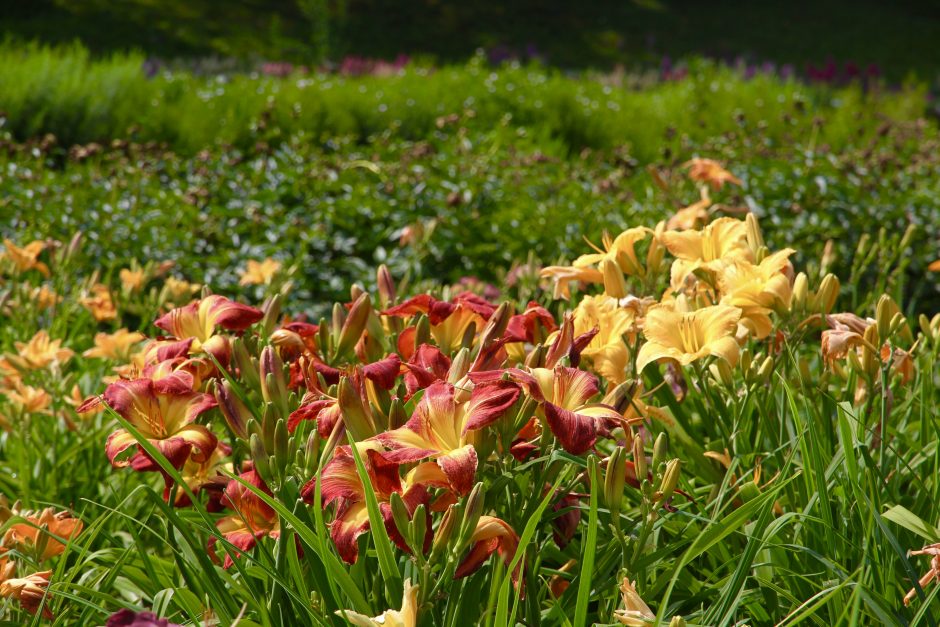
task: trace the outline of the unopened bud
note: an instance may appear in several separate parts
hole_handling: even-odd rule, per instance
[[[634,379],[629,379],[613,388],[603,398],[602,403],[614,408],[618,413],[623,414],[627,412],[630,407],[638,389],[638,384]]]
[[[649,475],[649,471],[642,438],[640,437],[636,437],[633,439],[632,454],[635,474],[637,478],[641,480]]]
[[[279,318],[281,310],[281,295],[277,294],[268,300],[263,307],[264,314],[261,327],[263,336],[269,336],[275,327]]]
[[[680,616],[674,616],[669,623],[669,627],[686,627],[687,625],[686,621]]]
[[[396,397],[391,399],[389,407],[388,417],[389,419],[389,429],[395,429],[404,425],[408,421],[409,417],[403,406],[401,400]]]
[[[344,322],[336,345],[334,351],[334,359],[347,354],[356,344],[359,340],[365,327],[372,309],[370,297],[367,293],[362,293],[354,302]]]
[[[415,342],[415,350],[423,344],[429,343],[431,338],[430,327],[430,322],[428,316],[423,313],[418,319],[415,328],[414,340]]]
[[[461,546],[468,541],[475,529],[483,511],[484,503],[483,482],[477,482],[467,497],[464,513],[464,518],[461,527],[460,540]]]
[[[231,343],[232,357],[239,370],[242,382],[247,386],[257,391],[260,391],[259,363],[253,359],[246,346],[244,338],[234,338]]]
[[[774,366],[774,361],[772,357],[768,356],[761,365],[757,373],[758,382],[764,384],[768,382],[773,372]]]
[[[659,240],[659,238],[654,236],[651,240],[647,253],[646,266],[647,272],[651,274],[658,274],[665,256],[665,248]]]
[[[509,302],[503,302],[490,317],[481,334],[481,346],[488,346],[502,337],[505,332],[512,315],[512,310]]]
[[[447,379],[449,383],[456,385],[466,375],[470,368],[472,361],[469,348],[461,348],[452,360]]]
[[[244,439],[248,437],[247,423],[253,417],[250,411],[233,390],[228,380],[222,379],[220,383],[215,387],[214,395],[221,411],[227,423],[237,437]]]
[[[282,359],[289,361],[293,361],[302,354],[305,349],[305,345],[300,335],[296,332],[285,329],[279,329],[270,334],[270,338],[271,344],[277,348]]]
[[[681,471],[681,462],[677,457],[667,462],[660,488],[660,501],[667,501],[672,495],[677,487]]]
[[[756,257],[759,250],[764,247],[764,241],[757,217],[752,213],[749,212],[745,217],[746,229],[746,235],[748,246]]]
[[[832,274],[827,274],[823,279],[817,293],[818,299],[818,303],[819,312],[824,315],[831,312],[839,295],[840,285],[838,278]]]
[[[392,492],[389,499],[390,507],[393,521],[400,535],[408,541],[410,534],[410,524],[411,522],[407,507],[400,494],[396,492]],[[408,542],[409,546],[412,543]]]
[[[255,471],[268,483],[272,482],[273,477],[270,466],[269,458],[261,438],[256,434],[252,434],[249,441],[249,447]]]
[[[443,515],[434,535],[430,560],[433,562],[445,549],[451,538],[457,522],[456,509],[454,505],[450,505]]]
[[[289,458],[290,441],[285,419],[281,418],[276,423],[274,435],[274,457],[280,462],[285,463]]]
[[[524,365],[530,368],[535,368],[544,367],[547,350],[543,344],[538,344],[530,351],[525,360]]]
[[[383,309],[387,308],[396,302],[396,287],[394,281],[388,268],[385,264],[381,264],[377,270],[376,278],[380,304]]]
[[[618,299],[626,296],[628,292],[626,282],[622,271],[618,265],[613,261],[609,259],[603,259],[599,265],[599,269],[603,274],[604,290],[607,295]]]
[[[416,554],[423,554],[424,550],[424,543],[427,532],[427,521],[426,506],[422,503],[415,508],[411,521],[409,532],[410,544],[412,551]]]
[[[724,359],[720,359],[713,362],[709,367],[709,369],[713,377],[720,383],[730,388],[734,383],[733,378],[733,373],[729,364]]]
[[[375,435],[375,428],[359,394],[354,385],[348,377],[342,377],[339,382],[337,390],[337,399],[347,431],[355,441],[362,441]]]
[[[808,279],[805,273],[799,272],[795,278],[792,290],[791,303],[791,310],[795,312],[804,312],[807,306],[808,288]]]
[[[626,474],[626,450],[622,447],[618,446],[613,451],[607,463],[606,472],[604,479],[604,494],[605,502],[610,512],[612,517],[617,517],[620,511],[624,489]]]
[[[473,345],[477,330],[475,322],[470,322],[465,329],[461,339],[460,346],[462,348],[470,349]]]
[[[277,353],[272,346],[266,346],[261,352],[260,369],[261,389],[263,398],[266,402],[274,403],[283,416],[289,415],[287,383],[285,379],[283,363]]]
[[[364,288],[360,285],[355,283],[350,286],[350,300],[354,301],[361,297],[365,292]]]
[[[659,472],[659,465],[664,462],[668,453],[668,437],[665,432],[661,432],[656,438],[654,442],[652,460],[652,464],[654,472]]]
[[[878,334],[880,338],[887,340],[890,336],[891,323],[893,315],[897,312],[897,307],[888,295],[883,294],[879,299],[876,306],[876,321]]]

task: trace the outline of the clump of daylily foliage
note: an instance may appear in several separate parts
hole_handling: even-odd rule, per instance
[[[277,283],[278,263],[249,261],[242,284],[282,287],[258,308],[173,278],[169,265],[123,268],[118,291],[97,280],[87,283],[77,301],[97,324],[108,324],[144,300],[161,312],[148,335],[124,328],[98,333],[81,359],[106,360],[114,369],[102,380],[68,386],[67,364],[81,360],[66,344],[41,330],[2,359],[5,428],[34,414],[56,415],[70,431],[93,419],[111,427],[99,447],[126,485],[161,485],[157,524],[189,548],[161,568],[203,571],[233,596],[185,597],[172,619],[230,622],[241,616],[262,623],[388,625],[654,623],[719,622],[725,601],[713,603],[687,571],[745,525],[746,537],[766,537],[722,558],[735,574],[725,585],[743,585],[748,576],[769,590],[794,567],[776,537],[794,520],[834,516],[799,500],[800,481],[826,482],[803,437],[850,443],[842,458],[859,466],[856,447],[883,462],[885,446],[897,448],[890,412],[908,403],[918,368],[940,345],[940,316],[922,320],[917,337],[897,302],[883,294],[869,311],[839,311],[840,282],[823,261],[810,275],[793,265],[794,249],[768,250],[756,217],[713,216],[708,195],[740,181],[713,161],[689,162],[691,178],[703,182],[702,199],[658,225],[639,226],[610,237],[570,264],[543,268],[546,291],[542,301],[496,302],[470,290],[403,296],[386,268],[378,269],[374,293],[353,286],[350,302],[334,305],[331,317],[315,321],[290,316],[289,284]],[[17,506],[0,509],[0,595],[50,619],[54,601],[68,611],[81,587],[56,600],[54,569],[39,570],[82,538],[83,522],[65,511],[28,512]],[[4,258],[8,275],[39,278],[29,293],[38,306],[55,307],[58,295],[42,280],[50,275],[41,241],[20,248],[8,241]],[[108,624],[170,624],[148,611],[167,612],[169,600],[135,592]],[[806,598],[778,598],[779,609],[751,599],[738,602],[757,624],[797,615]],[[938,572],[936,544],[914,553],[933,556],[929,572],[889,601],[906,605],[925,593]],[[834,425],[799,423],[799,406],[831,403]],[[268,581],[261,598],[240,593],[239,582]],[[911,512],[898,505],[884,516],[910,529]],[[56,393],[69,405],[51,410]]]

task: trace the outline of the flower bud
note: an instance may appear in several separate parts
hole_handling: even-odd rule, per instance
[[[283,466],[289,460],[290,442],[285,420],[281,417],[276,424],[274,434],[274,455],[277,462]]]
[[[452,536],[457,523],[456,508],[454,505],[450,505],[443,515],[433,538],[431,555],[429,559],[433,563],[440,554],[444,551]]]
[[[270,343],[277,348],[282,359],[289,361],[293,361],[302,354],[305,349],[305,345],[300,335],[296,332],[285,329],[279,329],[270,334]]]
[[[681,462],[677,457],[666,463],[666,468],[663,474],[658,501],[667,501],[672,495],[677,487],[681,471]]]
[[[354,301],[361,297],[365,292],[365,291],[361,285],[355,283],[350,286],[350,300]]]
[[[354,302],[342,326],[337,343],[334,350],[334,359],[348,353],[358,342],[362,334],[372,310],[370,296],[366,293],[362,293]]]
[[[909,224],[906,230],[899,243],[899,249],[902,251],[910,246],[917,229],[917,225],[913,224]]]
[[[628,292],[626,282],[620,267],[613,261],[609,259],[603,259],[599,265],[599,269],[603,274],[604,290],[607,295],[618,299],[626,296]]]
[[[759,383],[766,384],[769,380],[774,368],[774,361],[772,357],[768,356],[761,365],[757,373],[757,379]]]
[[[275,327],[279,318],[281,310],[281,295],[277,294],[267,301],[263,307],[264,315],[262,319],[261,329],[263,338],[269,336]]]
[[[426,506],[422,503],[417,506],[412,517],[409,530],[410,546],[415,554],[423,554],[424,542],[427,532],[427,521]]]
[[[877,303],[876,308],[876,321],[878,334],[880,338],[887,340],[890,336],[891,323],[893,315],[897,312],[897,307],[891,298],[886,294],[882,294]]]
[[[284,417],[289,414],[287,384],[285,379],[283,363],[277,353],[272,346],[266,346],[261,352],[260,369],[261,388],[263,400],[274,404]]]
[[[680,616],[674,616],[669,623],[669,627],[687,627],[687,622]]]
[[[526,367],[533,368],[544,367],[545,359],[547,352],[546,347],[542,344],[538,344],[532,349],[526,357],[524,364]]]
[[[483,482],[477,482],[467,497],[458,545],[462,548],[473,533],[482,514],[484,503]]]
[[[407,543],[411,546],[410,537],[410,526],[411,520],[406,506],[400,494],[396,492],[392,492],[389,501],[392,517],[395,526],[402,537],[405,538]]]
[[[430,329],[430,324],[428,316],[425,314],[421,314],[417,321],[415,328],[414,340],[415,342],[415,351],[420,345],[429,343],[431,338]]]
[[[746,231],[746,237],[748,246],[756,257],[759,250],[764,247],[764,241],[757,217],[750,212],[745,215]],[[759,264],[760,259],[757,260]]]
[[[840,285],[838,278],[832,274],[827,274],[823,279],[817,294],[817,303],[820,313],[824,315],[831,312],[839,295]]]
[[[234,338],[231,343],[232,356],[238,368],[243,383],[247,386],[255,390],[260,390],[259,364],[250,354],[245,343],[245,338]]]
[[[863,337],[866,343],[862,347],[862,354],[861,363],[863,372],[874,375],[879,368],[880,356],[878,353],[882,342],[880,338],[877,325],[871,325],[866,329]]]
[[[791,303],[791,310],[797,312],[801,312],[805,310],[807,306],[808,290],[808,279],[805,273],[799,272],[795,278],[792,290]]]
[[[633,439],[633,471],[636,475],[637,479],[642,479],[645,477],[649,476],[649,467],[646,463],[646,452],[643,448],[643,438],[637,437]]]
[[[611,406],[620,414],[624,414],[630,407],[638,389],[638,384],[634,379],[629,379],[624,382],[609,390],[602,401],[603,404]]]
[[[451,363],[447,378],[448,382],[455,385],[466,375],[470,368],[472,362],[469,349],[467,348],[461,348],[454,357]]]
[[[260,437],[256,434],[252,434],[249,441],[249,447],[254,468],[266,483],[271,483],[273,478],[268,455]]]
[[[469,350],[473,345],[477,330],[475,322],[471,322],[466,328],[461,339],[460,347],[465,348]]]
[[[723,359],[717,359],[708,367],[713,377],[720,383],[729,388],[733,385],[733,373],[729,364]]]
[[[646,264],[646,272],[654,275],[659,274],[665,254],[665,248],[659,240],[659,238],[654,236],[651,240],[647,253]]]
[[[385,264],[381,264],[378,268],[376,278],[380,306],[384,309],[394,304],[396,297],[396,287],[394,281],[388,268]]]
[[[345,426],[352,439],[357,442],[370,438],[376,434],[375,427],[369,415],[357,390],[348,377],[342,377],[339,382],[337,390],[337,398],[342,414]]]
[[[400,399],[396,397],[391,399],[388,415],[389,421],[389,429],[395,429],[401,427],[408,421],[409,417]]]
[[[933,337],[933,329],[931,328],[930,321],[925,314],[919,314],[918,321],[921,331],[927,338],[932,339]]]
[[[512,310],[509,302],[503,302],[490,317],[481,334],[481,346],[489,346],[494,342],[500,339],[505,332],[512,315]]]
[[[668,453],[668,437],[665,432],[661,432],[656,438],[654,442],[652,460],[652,465],[654,472],[659,472],[659,465],[664,462]]]
[[[616,518],[619,514],[621,506],[626,476],[626,453],[623,447],[618,446],[614,450],[611,455],[607,464],[604,485],[604,498],[612,518]],[[637,437],[635,441],[640,440]]]
[[[228,380],[222,379],[220,383],[215,386],[214,395],[221,411],[227,423],[237,437],[244,439],[248,438],[247,423],[252,417],[251,412],[232,389]]]

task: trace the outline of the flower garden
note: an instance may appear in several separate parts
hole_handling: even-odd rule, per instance
[[[568,78],[534,69],[395,70],[394,77],[240,78],[203,97],[204,78],[183,74],[147,82],[122,77],[120,58],[98,64],[83,58],[93,79],[155,103],[127,141],[121,134],[130,110],[115,108],[96,118],[81,86],[50,82],[0,96],[10,120],[0,156],[0,212],[6,219],[0,269],[0,614],[7,624],[110,625],[736,625],[935,624],[940,571],[940,426],[937,359],[940,352],[937,126],[917,110],[919,91],[816,90],[773,76],[747,79],[705,63],[697,76],[629,88],[598,77]],[[662,98],[688,98],[690,119],[640,133],[630,120],[610,128],[589,98],[606,95],[628,111],[653,111]],[[205,140],[174,109],[217,127],[225,142],[194,151]],[[720,84],[722,117],[700,101],[696,87]],[[252,118],[249,126],[210,119],[212,107]],[[56,72],[41,59],[69,51],[34,50],[23,58]],[[451,103],[445,93],[457,83],[476,95]],[[422,90],[437,90],[448,109],[434,110]],[[758,111],[745,93],[776,97]],[[555,118],[525,98],[554,103]],[[239,93],[264,95],[238,109]],[[365,107],[379,91],[387,109]]]

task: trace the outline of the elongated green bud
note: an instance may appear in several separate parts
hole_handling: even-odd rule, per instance
[[[665,502],[672,496],[678,484],[681,471],[681,462],[677,457],[667,462],[665,472],[664,472],[658,500]]]
[[[807,307],[807,302],[809,290],[808,285],[808,279],[805,273],[799,272],[795,278],[792,290],[791,303],[791,310],[797,312],[803,312]]]
[[[641,480],[648,476],[649,472],[642,438],[634,436],[632,450],[632,454],[635,471],[637,478]]]
[[[395,283],[387,266],[383,264],[378,267],[376,277],[380,306],[385,309],[394,304],[396,297],[396,288]]]
[[[242,382],[248,387],[260,392],[261,385],[259,373],[259,365],[257,360],[253,359],[246,346],[244,338],[234,338],[230,344],[233,358],[239,370]]]
[[[665,432],[661,432],[656,438],[654,442],[652,460],[652,465],[654,472],[659,472],[659,467],[665,460],[668,453],[668,436]]]
[[[410,546],[415,554],[423,554],[424,541],[427,531],[427,521],[426,506],[420,503],[415,509],[411,521],[409,537],[410,537]]]
[[[604,498],[612,518],[618,516],[620,512],[626,477],[626,453],[623,447],[618,446],[614,450],[611,455],[608,462],[604,479]]]
[[[389,500],[393,521],[400,535],[407,540],[409,545],[411,544],[410,539],[410,517],[406,506],[400,494],[393,492]]]
[[[837,277],[832,274],[827,274],[823,279],[817,294],[818,300],[819,313],[824,315],[831,312],[839,295],[840,287],[840,283]]]
[[[466,375],[469,370],[472,363],[470,352],[468,348],[461,348],[454,357],[449,370],[447,379],[450,384],[457,384]]]
[[[277,421],[274,436],[274,455],[279,464],[283,466],[288,461],[290,449],[289,435],[287,429],[285,420],[282,418]]]
[[[222,379],[220,383],[214,387],[214,395],[221,411],[227,423],[237,437],[244,439],[248,437],[247,424],[252,417],[250,410],[241,401],[232,389],[228,380]]]
[[[264,314],[261,326],[263,337],[268,337],[272,332],[277,324],[281,311],[281,303],[282,299],[280,294],[276,294],[266,302],[263,308]]]
[[[483,482],[478,482],[472,489],[467,498],[464,513],[464,517],[461,525],[460,542],[460,546],[463,546],[469,539],[475,529],[482,514],[484,503]]]
[[[463,334],[460,344],[461,348],[465,348],[469,350],[473,345],[477,330],[475,322],[471,322],[466,328]]]
[[[347,376],[340,379],[337,391],[337,397],[346,428],[351,436],[356,441],[361,441],[376,435],[375,427],[367,411],[359,394]]]
[[[416,323],[415,328],[415,350],[423,344],[429,343],[431,338],[430,329],[430,321],[426,314],[421,314]]]
[[[271,483],[274,477],[271,470],[269,457],[261,439],[257,434],[252,434],[249,440],[249,447],[254,468],[265,482]]]
[[[444,552],[453,534],[458,519],[456,505],[450,505],[444,514],[434,534],[431,554],[429,559],[432,563],[436,562],[437,558]]]

